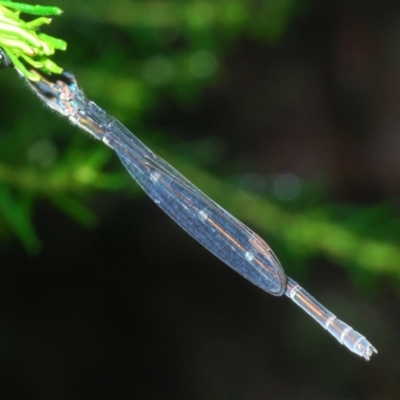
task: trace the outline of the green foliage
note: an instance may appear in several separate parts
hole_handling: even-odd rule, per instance
[[[307,9],[308,1],[274,0],[254,2],[243,0],[128,1],[118,0],[110,2],[71,0],[60,5],[67,12],[52,27],[58,35],[68,39],[70,50],[62,57],[66,69],[73,70],[89,96],[127,125],[134,128],[151,148],[162,155],[209,195],[240,219],[273,238],[276,247],[287,250],[278,253],[288,264],[322,255],[348,268],[350,273],[387,274],[400,278],[399,221],[394,210],[387,206],[370,207],[326,205],[311,182],[304,185],[304,193],[309,187],[314,196],[298,198],[295,202],[280,202],[272,197],[257,197],[202,169],[191,155],[197,152],[195,145],[183,153],[176,138],[167,137],[167,133],[149,125],[149,118],[165,96],[183,109],[191,109],[200,101],[203,91],[224,79],[223,60],[239,41],[261,42],[265,46],[278,46],[293,21]],[[45,199],[85,225],[93,225],[97,218],[91,210],[91,200],[97,192],[128,189],[133,196],[141,194],[120,164],[111,165],[115,159],[110,149],[88,140],[62,119],[57,119],[44,109],[20,87],[20,81],[1,82],[2,93],[13,93],[11,113],[17,113],[16,123],[7,135],[7,124],[3,125],[0,171],[0,211],[5,224],[0,224],[0,230],[12,229],[28,250],[37,250],[39,241],[35,235],[31,217],[37,199]],[[33,109],[35,115],[28,115],[28,109]]]
[[[34,6],[21,3],[16,3],[9,1],[0,1],[0,46],[6,53],[11,60],[14,66],[24,75],[32,80],[37,80],[37,75],[31,73],[20,59],[31,66],[48,73],[61,73],[63,70],[48,57],[54,54],[56,50],[65,50],[67,42],[39,32],[37,28],[50,23],[52,19],[43,17],[43,15],[59,15],[62,11],[56,7]],[[24,21],[20,16],[20,12],[36,15],[42,15],[42,17],[37,18],[29,22]]]

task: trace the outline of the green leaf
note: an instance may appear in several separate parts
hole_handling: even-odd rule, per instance
[[[33,5],[22,3],[17,3],[10,1],[0,1],[0,5],[10,8],[17,11],[33,15],[41,15],[46,16],[55,15],[59,15],[63,12],[60,8],[52,6],[47,6]]]

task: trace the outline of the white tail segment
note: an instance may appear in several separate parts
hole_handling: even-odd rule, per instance
[[[367,360],[369,360],[373,353],[377,353],[376,349],[366,338],[351,327],[339,319],[315,299],[302,287],[290,278],[288,278],[285,294],[314,319],[342,344],[346,346],[351,351]]]

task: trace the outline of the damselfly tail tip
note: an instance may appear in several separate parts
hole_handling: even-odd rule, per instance
[[[376,348],[370,344],[369,345],[365,350],[365,352],[361,355],[363,356],[365,360],[369,361],[372,355],[375,353],[377,354],[378,352]]]
[[[349,350],[362,357],[366,360],[369,361],[371,357],[374,353],[378,353],[377,349],[363,336],[354,330],[350,327],[348,327],[346,334],[342,336],[342,340],[341,343],[345,345]],[[343,321],[338,321],[341,323]]]

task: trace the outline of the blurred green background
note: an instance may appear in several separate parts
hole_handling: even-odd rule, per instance
[[[367,363],[348,352],[286,298],[275,298],[254,287],[217,260],[176,226],[137,188],[112,151],[43,107],[12,70],[1,71],[0,220],[0,380],[4,399],[246,399],[400,399],[400,354],[397,343],[399,329],[400,237],[400,4],[395,1],[232,0],[196,1],[62,0],[42,3],[58,6],[65,11],[45,32],[68,41],[68,51],[56,55],[55,61],[75,74],[86,95],[124,123],[135,134],[225,208],[262,235],[274,249],[286,271],[332,311],[363,334],[375,345],[380,353]]]

